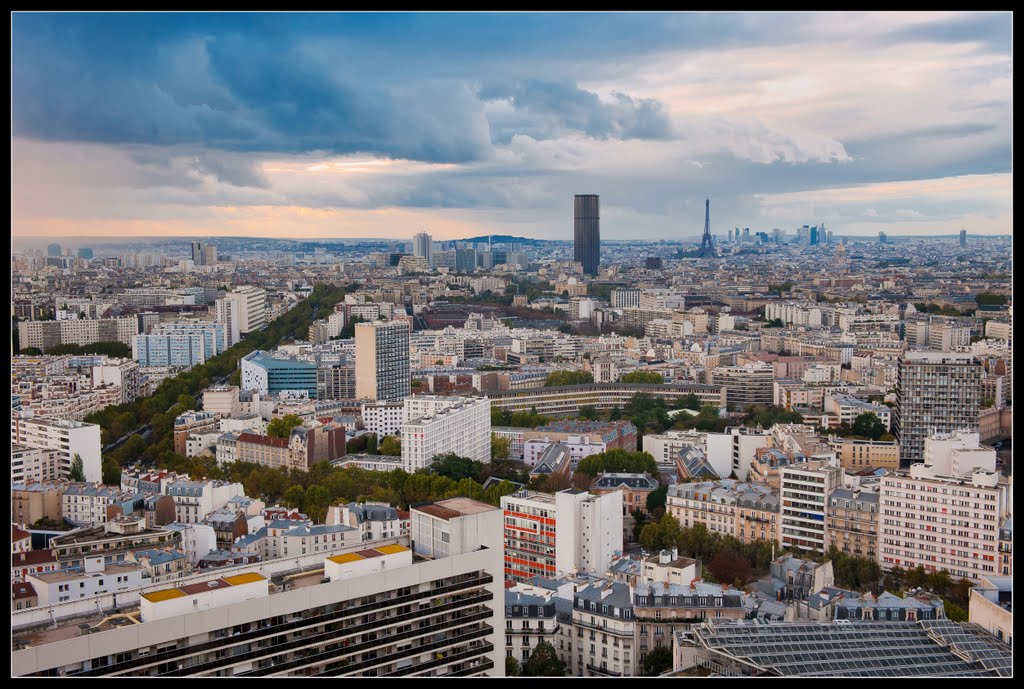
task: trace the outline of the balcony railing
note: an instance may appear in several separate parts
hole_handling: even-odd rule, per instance
[[[602,668],[591,663],[586,664],[586,669],[592,673],[598,674],[603,676],[616,677],[621,677],[622,673],[618,672],[614,672],[606,668]]]

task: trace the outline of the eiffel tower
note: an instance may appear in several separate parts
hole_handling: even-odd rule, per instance
[[[704,230],[701,246],[697,254],[697,258],[717,258],[717,254],[712,237],[710,233],[709,209],[710,203],[709,198],[706,201],[706,212]]]

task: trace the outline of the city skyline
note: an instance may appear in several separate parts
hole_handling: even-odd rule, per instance
[[[716,200],[716,226],[768,231],[824,222],[840,236],[954,235],[964,226],[972,236],[1010,233],[1010,24],[1001,13],[933,14],[487,14],[38,14],[12,15],[12,232],[15,237],[122,236],[285,236],[311,239],[377,237],[406,240],[424,230],[439,241],[494,233],[563,241],[572,237],[566,200],[581,188],[603,197],[603,239],[700,239],[704,197]]]

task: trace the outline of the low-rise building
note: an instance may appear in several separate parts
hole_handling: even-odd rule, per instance
[[[978,585],[971,589],[969,605],[969,622],[978,625],[1000,640],[1012,646],[1013,623],[1012,618],[1012,577],[998,576],[982,576]]]
[[[779,537],[780,515],[780,500],[778,491],[759,484],[740,482],[732,479],[675,485],[669,487],[666,498],[666,512],[676,518],[684,529],[701,523],[711,532],[734,537],[743,542],[758,540],[776,541]]]
[[[595,495],[602,495],[615,491],[621,491],[623,498],[623,511],[624,515],[637,510],[646,511],[647,497],[659,488],[659,482],[646,473],[605,473],[600,475],[589,485],[589,492]]]
[[[553,600],[506,589],[505,594],[505,646],[506,656],[515,658],[521,663],[525,664],[536,647],[543,641],[556,647],[559,633],[559,624],[556,613],[556,606]]]
[[[898,443],[894,441],[877,441],[833,436],[829,438],[829,443],[839,460],[841,466],[845,469],[861,469],[867,467],[894,469],[899,469],[899,455],[900,449]]]

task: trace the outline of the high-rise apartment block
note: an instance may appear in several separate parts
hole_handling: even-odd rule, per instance
[[[414,236],[414,256],[425,259],[427,267],[433,266],[433,245],[431,235],[425,233],[419,233]]]
[[[223,298],[237,302],[236,312],[238,321],[238,333],[242,335],[258,330],[266,325],[266,291],[251,285],[237,287]],[[228,308],[217,305],[217,322],[228,323],[228,312],[221,310]],[[231,328],[233,337],[234,328],[232,324]]]
[[[575,489],[567,489],[553,495],[524,490],[501,498],[505,519],[505,579],[512,581],[522,581],[537,575],[552,577],[579,572],[604,573],[611,564],[613,557],[622,552],[622,491],[596,495]]]
[[[954,580],[963,577],[978,583],[982,577],[1000,574],[1000,529],[1011,511],[1011,489],[1008,479],[995,469],[995,450],[979,446],[977,433],[940,434],[931,435],[924,440],[923,460],[904,470],[882,477],[879,492],[880,526],[878,560],[883,570],[888,571],[898,566],[906,570],[922,565],[929,572],[947,570]]]
[[[59,419],[29,419],[13,418],[12,423],[12,442],[17,445],[58,450],[61,477],[67,477],[70,472],[75,455],[79,456],[83,462],[84,481],[97,483],[101,481],[101,457],[100,426],[73,420]]]
[[[897,370],[897,405],[893,424],[900,446],[901,466],[906,467],[924,460],[924,440],[935,432],[978,431],[981,393],[982,365],[972,355],[941,352],[910,352],[899,359]]]
[[[597,275],[599,271],[600,259],[599,202],[599,195],[576,195],[574,199],[574,260],[582,264],[584,273],[591,275]]]
[[[822,552],[826,551],[825,538],[826,517],[829,496],[843,484],[843,469],[826,460],[817,460],[787,465],[780,468],[780,496],[781,502],[780,525],[780,541],[783,546]]]
[[[224,339],[223,343],[224,349],[230,348],[240,340],[240,329],[241,307],[240,302],[235,298],[225,297],[215,300],[215,314],[216,322],[223,325],[224,329],[223,335]]]
[[[413,412],[407,407],[405,411],[406,422],[401,425],[402,468],[409,473],[430,466],[435,456],[451,452],[484,463],[489,463],[491,458],[491,433],[490,400],[486,398],[437,397],[444,402],[421,413]],[[417,398],[408,398],[405,405],[417,405],[422,401]]]
[[[356,382],[356,398],[390,401],[402,400],[411,394],[410,347],[410,332],[408,323],[403,321],[375,322],[369,323],[358,323],[355,328]]]
[[[411,508],[412,546],[405,536],[344,547],[325,555],[290,553],[287,558],[232,569],[230,573],[202,572],[170,585],[144,587],[131,626],[114,625],[100,617],[88,634],[80,629],[81,611],[71,620],[68,604],[55,606],[56,629],[45,635],[15,619],[12,673],[18,676],[213,676],[222,677],[353,676],[504,676],[504,660],[500,640],[504,614],[504,595],[501,577],[500,510],[462,497]]]

